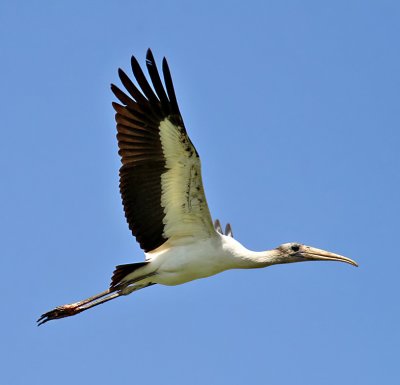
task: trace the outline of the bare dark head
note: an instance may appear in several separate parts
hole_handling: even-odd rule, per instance
[[[276,253],[276,262],[274,262],[278,264],[285,263],[300,262],[311,261],[335,261],[342,262],[350,264],[354,266],[359,266],[356,262],[349,258],[330,252],[320,249],[298,243],[287,243],[281,245],[275,249]]]

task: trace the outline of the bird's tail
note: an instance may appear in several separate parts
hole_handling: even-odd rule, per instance
[[[110,289],[114,289],[121,285],[121,284],[125,277],[126,277],[134,272],[150,263],[148,262],[139,262],[137,263],[127,264],[117,265],[115,269],[111,278]]]

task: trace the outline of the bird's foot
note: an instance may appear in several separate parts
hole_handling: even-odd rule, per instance
[[[81,308],[80,307],[80,303],[74,303],[72,304],[68,304],[57,307],[50,311],[45,313],[37,320],[38,326],[39,326],[51,320],[59,319],[62,318],[72,316],[79,313],[85,309]]]

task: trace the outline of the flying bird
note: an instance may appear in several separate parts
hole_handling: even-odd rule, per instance
[[[145,261],[116,266],[108,289],[85,300],[61,306],[43,314],[38,320],[38,325],[53,320],[75,315],[100,304],[156,284],[167,285],[179,285],[190,281],[215,275],[229,269],[243,269],[262,268],[277,264],[310,261],[338,261],[357,266],[356,262],[346,257],[299,243],[285,243],[271,250],[256,252],[246,248],[233,237],[231,227],[228,223],[224,233],[218,220],[213,223],[204,193],[199,155],[188,135],[179,109],[167,60],[162,61],[163,84],[150,48],[146,56],[146,65],[150,80],[148,81],[135,57],[131,57],[131,67],[137,86],[133,83],[123,70],[119,69],[119,77],[127,92],[112,84],[110,88],[120,103],[112,102],[116,115],[117,138],[122,165],[119,171],[120,181],[119,185],[125,214],[130,230],[145,253]]]

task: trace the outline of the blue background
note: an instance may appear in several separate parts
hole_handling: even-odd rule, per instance
[[[399,379],[399,240],[400,56],[400,3],[396,1],[229,1],[134,1],[2,2],[0,6],[1,217],[0,221],[2,273],[1,281],[2,304],[0,357],[2,384],[213,384],[395,384]],[[118,188],[118,159],[110,82],[118,84],[117,67],[128,70],[132,53],[143,65],[147,47],[151,47],[159,64],[164,54],[169,61],[180,106],[188,130],[202,158],[204,184],[213,217],[232,224],[235,237],[253,250],[271,249],[284,242],[297,241],[343,254],[359,261],[359,269],[339,263],[292,264],[251,271],[232,271],[177,287],[155,286],[72,318],[35,327],[37,316],[57,305],[81,299],[107,288],[114,265],[142,260],[143,255],[125,224]]]

